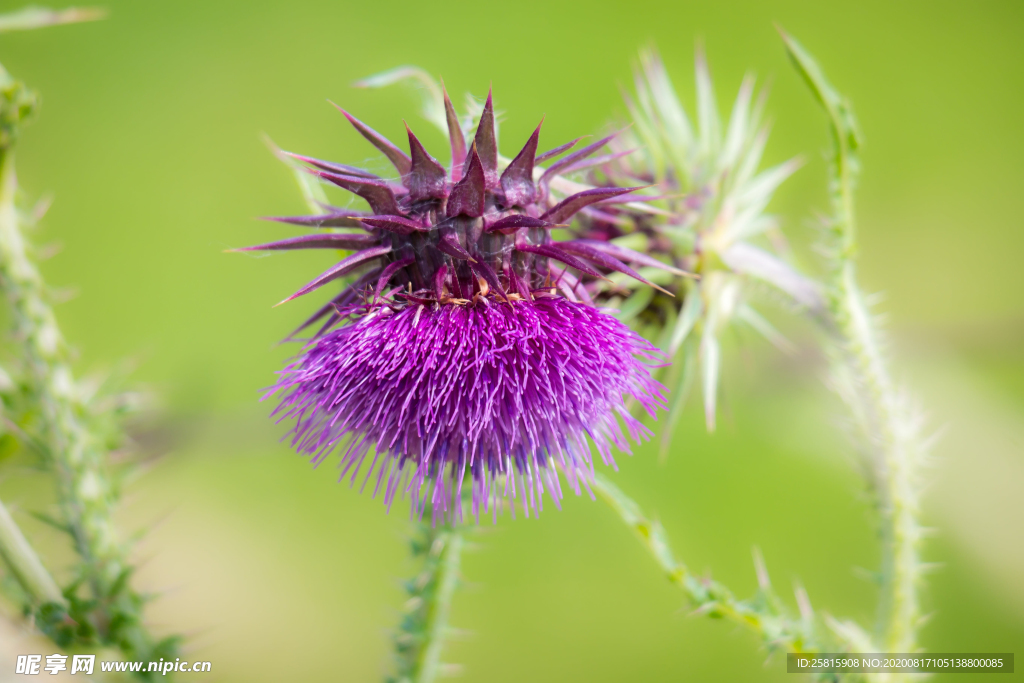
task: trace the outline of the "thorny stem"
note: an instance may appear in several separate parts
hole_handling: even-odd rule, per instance
[[[19,227],[15,199],[17,185],[12,151],[0,151],[0,276],[14,319],[14,333],[24,352],[30,392],[34,403],[39,406],[47,460],[57,478],[60,503],[77,551],[88,568],[89,580],[97,594],[102,595],[124,569],[122,553],[110,520],[112,496],[103,466],[103,453],[91,437],[82,418],[83,408],[77,397],[78,389],[66,359],[65,344],[51,308],[45,298],[45,286],[39,272],[27,254],[26,244]]]
[[[824,651],[828,643],[819,633],[814,613],[802,588],[797,590],[800,612],[798,616],[790,615],[774,592],[759,554],[755,552],[759,588],[753,599],[738,600],[726,586],[709,578],[701,578],[693,575],[684,563],[676,559],[669,545],[668,538],[660,522],[645,515],[639,505],[601,474],[597,474],[591,485],[593,491],[616,512],[627,525],[632,528],[671,582],[682,590],[697,614],[705,614],[714,618],[724,618],[748,628],[760,636],[769,649],[796,653]],[[838,644],[854,650],[856,634],[851,632],[844,642]]]
[[[5,505],[0,500],[0,556],[22,588],[37,608],[45,603],[54,603],[64,606],[66,602],[59,588],[22,532],[15,522]]]
[[[896,653],[913,652],[916,646],[916,632],[920,621],[918,592],[924,568],[917,554],[923,534],[918,520],[920,503],[919,469],[925,453],[920,439],[918,421],[891,379],[881,347],[879,331],[857,283],[855,271],[856,238],[853,194],[858,167],[857,151],[859,143],[855,120],[845,100],[832,88],[811,56],[792,38],[783,34],[791,59],[827,113],[833,145],[830,189],[834,214],[829,228],[830,308],[834,325],[836,388],[853,413],[868,466],[868,477],[876,495],[881,522],[883,553],[881,573],[882,595],[877,632],[878,644],[884,652]]]
[[[46,295],[46,285],[30,256],[16,205],[17,183],[12,146],[22,119],[30,112],[35,99],[0,67],[0,134],[0,283],[9,305],[15,335],[24,361],[26,398],[38,413],[32,441],[56,479],[62,526],[69,534],[80,560],[75,579],[64,595],[70,600],[71,621],[56,615],[63,632],[56,622],[39,626],[63,646],[83,639],[117,646],[129,659],[155,659],[154,655],[172,655],[177,643],[173,637],[157,643],[140,622],[143,600],[129,585],[131,569],[110,517],[117,496],[106,468],[106,445],[91,429],[90,408],[71,370],[68,350]],[[81,598],[76,594],[79,582],[89,585],[89,598]],[[64,627],[74,623],[73,633]]]
[[[394,641],[396,658],[396,675],[388,679],[396,683],[431,683],[449,667],[441,662],[441,655],[449,629],[448,623],[452,600],[459,582],[460,563],[464,540],[457,522],[438,522],[436,527],[430,523],[431,510],[424,512],[411,545],[414,557],[423,558],[423,569],[405,585],[409,598]]]
[[[830,86],[815,61],[795,40],[782,32],[790,57],[828,116],[833,147],[830,169],[832,215],[827,234],[829,277],[826,288],[828,316],[812,315],[824,328],[832,351],[835,388],[851,411],[862,445],[867,480],[876,496],[883,550],[879,618],[874,638],[853,622],[840,622],[825,615],[824,621],[833,636],[827,640],[817,635],[814,616],[804,593],[798,590],[801,618],[788,617],[773,592],[758,558],[759,591],[752,600],[737,600],[725,586],[709,579],[697,579],[673,556],[661,524],[644,516],[638,505],[599,474],[592,487],[637,534],[673,584],[681,588],[698,611],[746,625],[761,636],[770,648],[784,648],[791,652],[821,651],[832,642],[832,649],[860,652],[910,653],[916,649],[916,634],[920,621],[918,591],[925,567],[917,555],[923,534],[918,518],[921,506],[919,472],[926,451],[919,434],[919,421],[890,377],[878,330],[856,280],[855,259],[857,246],[854,211],[854,189],[858,168],[857,150],[859,143],[855,120],[845,100]],[[869,675],[868,680],[895,680],[890,676]]]

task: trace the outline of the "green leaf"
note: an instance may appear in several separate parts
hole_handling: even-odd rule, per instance
[[[846,259],[852,258],[856,246],[853,192],[859,168],[857,151],[862,144],[856,121],[849,104],[829,83],[815,60],[796,40],[779,28],[791,60],[817,100],[826,111],[833,140],[833,152],[830,171],[831,176],[830,191],[835,219],[830,231],[835,235],[836,242],[834,270],[838,270]]]
[[[860,147],[860,137],[857,124],[849,104],[828,81],[816,61],[797,40],[779,28],[780,33],[785,43],[790,58],[818,101],[825,108],[833,127],[839,134],[850,152],[854,152]]]

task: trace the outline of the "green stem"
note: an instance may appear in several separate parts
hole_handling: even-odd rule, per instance
[[[829,308],[832,315],[836,388],[850,409],[860,434],[870,482],[877,498],[883,549],[881,573],[882,591],[877,632],[878,646],[888,653],[914,652],[920,616],[918,589],[924,571],[918,554],[923,534],[918,520],[920,509],[920,468],[925,454],[919,433],[919,421],[892,381],[881,346],[879,328],[869,311],[855,277],[856,229],[854,210],[854,188],[859,167],[857,153],[860,144],[854,116],[845,100],[828,82],[819,66],[798,42],[783,33],[790,57],[828,116],[833,146],[830,187],[834,214],[829,228],[829,262],[831,273]]]
[[[448,532],[441,552],[440,569],[436,591],[431,607],[426,630],[427,640],[423,647],[419,663],[419,673],[415,683],[430,683],[435,680],[441,666],[441,655],[448,627],[451,604],[458,582],[459,571],[463,540],[461,532],[452,527]]]
[[[83,420],[84,407],[78,399],[78,389],[66,357],[66,347],[52,310],[45,296],[45,285],[38,270],[28,255],[15,204],[17,186],[13,154],[9,149],[0,156],[0,276],[12,313],[15,334],[24,352],[30,397],[41,413],[41,441],[46,444],[47,463],[57,477],[60,503],[77,551],[88,569],[88,578],[97,594],[103,595],[123,571],[125,564],[110,518],[112,495],[103,465],[103,452],[92,437]]]
[[[70,593],[69,620],[55,613],[53,624],[45,616],[39,626],[61,645],[100,643],[117,647],[129,659],[153,660],[174,655],[178,643],[174,636],[157,642],[142,623],[143,598],[132,590],[129,580],[132,568],[127,559],[127,550],[119,541],[111,518],[116,495],[106,464],[106,446],[92,433],[90,407],[81,399],[84,393],[75,380],[68,359],[68,350],[46,296],[46,286],[28,252],[15,203],[17,188],[13,151],[0,146],[0,283],[6,295],[25,366],[25,389],[29,403],[38,411],[38,426],[33,441],[55,479],[63,526],[67,529],[80,560],[73,585],[84,582],[91,593],[87,598]],[[138,676],[147,680],[152,676],[144,672]]]
[[[714,580],[693,575],[684,563],[676,559],[669,545],[667,535],[659,522],[645,515],[639,505],[601,474],[597,474],[591,486],[598,497],[608,504],[635,533],[651,554],[670,582],[682,590],[697,614],[706,614],[714,618],[723,618],[748,628],[761,637],[767,647],[794,653],[827,651],[828,642],[821,636],[808,602],[801,596],[801,615],[790,616],[773,591],[766,571],[756,554],[759,589],[752,599],[738,600],[726,586]],[[843,642],[838,645],[852,648],[853,642]]]
[[[923,454],[914,418],[908,412],[891,382],[883,359],[878,351],[877,331],[856,285],[851,264],[844,271],[838,315],[843,336],[840,373],[847,375],[845,395],[857,415],[865,452],[869,460],[880,515],[883,554],[881,571],[882,597],[879,609],[878,637],[885,652],[902,653],[915,651],[917,625],[920,617],[917,593],[922,574],[922,565],[918,554],[923,534],[918,519],[920,508],[920,490],[917,471]]]
[[[396,676],[388,679],[397,683],[431,683],[446,669],[441,657],[449,627],[451,604],[458,585],[461,559],[464,541],[461,529],[456,522],[444,522],[434,526],[428,521],[419,522],[416,536],[412,542],[413,556],[423,558],[423,569],[405,585],[409,596],[403,617],[394,640],[396,657]],[[429,508],[424,513],[424,521],[432,518]]]
[[[19,528],[4,504],[0,500],[0,556],[25,592],[33,602],[35,607],[48,603],[55,603],[65,607],[66,602],[59,588]]]
[[[31,257],[16,204],[17,184],[12,148],[23,123],[34,111],[39,98],[0,66],[0,284],[8,300],[16,339],[24,365],[23,389],[30,416],[29,440],[55,478],[62,527],[69,533],[80,560],[73,581],[64,592],[68,603],[51,601],[36,607],[37,626],[60,646],[116,646],[128,660],[173,659],[179,641],[175,636],[156,641],[141,622],[145,599],[130,588],[131,567],[127,559],[127,549],[120,543],[110,516],[117,497],[107,465],[107,444],[95,430],[95,416],[71,370],[70,355],[46,295],[46,286]],[[0,25],[22,29],[98,18],[101,14],[86,10],[71,10],[55,13],[31,7],[17,14],[0,16]],[[24,565],[26,544],[17,544],[20,534],[10,537],[18,572],[28,571],[36,584],[43,566]],[[34,586],[51,593],[54,584]],[[138,677],[152,681],[152,673],[140,672]],[[89,595],[81,595],[82,583],[88,588]]]

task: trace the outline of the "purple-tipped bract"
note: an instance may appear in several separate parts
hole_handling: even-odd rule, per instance
[[[293,444],[317,463],[338,446],[343,449],[342,468],[354,483],[361,469],[390,506],[396,494],[409,493],[418,512],[429,504],[435,516],[460,517],[464,477],[471,477],[473,513],[496,508],[499,497],[519,497],[524,510],[540,509],[543,490],[559,500],[558,466],[576,492],[592,475],[589,439],[606,463],[611,463],[611,445],[628,452],[627,435],[638,441],[649,433],[626,409],[624,401],[633,396],[652,416],[665,399],[649,371],[658,351],[617,320],[592,307],[579,278],[614,271],[640,277],[625,261],[642,255],[577,241],[553,242],[550,232],[593,204],[612,202],[638,188],[596,188],[559,199],[550,195],[551,172],[535,180],[535,160],[555,158],[573,144],[537,156],[540,126],[506,168],[500,169],[490,94],[469,147],[445,94],[453,161],[448,171],[431,157],[409,129],[409,155],[345,111],[346,118],[395,165],[400,184],[344,165],[296,155],[316,175],[363,198],[370,213],[331,208],[329,214],[275,219],[311,228],[359,228],[362,232],[330,232],[250,247],[251,251],[332,248],[354,251],[288,298],[293,299],[344,277],[349,284],[298,329],[325,320],[302,353],[285,371],[273,391],[284,395],[276,415],[294,420]],[[572,154],[571,164],[597,151],[608,139]]]

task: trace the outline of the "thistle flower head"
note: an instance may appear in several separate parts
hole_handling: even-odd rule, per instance
[[[369,213],[328,206],[323,214],[274,219],[326,231],[247,248],[251,250],[338,249],[352,252],[288,298],[295,299],[341,278],[344,289],[299,328],[325,320],[303,352],[284,372],[275,390],[284,395],[277,415],[294,420],[293,445],[317,463],[338,446],[343,447],[342,472],[354,481],[372,451],[364,482],[376,473],[375,491],[383,489],[388,505],[398,492],[410,492],[416,509],[429,502],[435,514],[460,514],[462,477],[471,475],[474,514],[493,506],[495,496],[520,496],[525,511],[540,507],[544,486],[557,502],[560,492],[555,466],[563,468],[573,489],[592,475],[588,437],[606,463],[611,463],[611,445],[627,451],[626,434],[637,440],[649,433],[623,407],[624,397],[633,396],[653,415],[663,396],[648,367],[657,350],[617,320],[578,300],[581,276],[604,278],[606,270],[639,276],[627,262],[643,260],[644,255],[600,242],[551,240],[551,229],[564,226],[584,207],[616,200],[636,188],[583,188],[565,197],[552,188],[552,175],[536,164],[565,153],[574,142],[538,156],[539,125],[511,162],[499,158],[492,98],[489,94],[469,143],[446,93],[442,97],[452,156],[448,170],[431,156],[408,127],[408,154],[347,112],[346,119],[394,165],[399,179],[386,179],[352,167],[293,154],[315,177],[350,191],[367,202]]]

